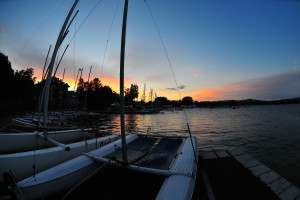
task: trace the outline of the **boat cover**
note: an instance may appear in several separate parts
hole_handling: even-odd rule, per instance
[[[127,155],[129,164],[133,164],[139,166],[157,169],[168,170],[180,147],[185,138],[155,137],[139,136],[140,137],[127,145]],[[106,157],[108,159],[115,160],[121,163],[122,161],[122,152],[120,148],[119,150],[111,154]]]

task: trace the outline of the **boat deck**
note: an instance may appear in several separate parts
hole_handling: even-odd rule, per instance
[[[197,177],[193,198],[195,200],[201,199],[205,200],[222,199],[243,199],[247,200],[258,199],[267,200],[271,199],[278,200],[276,199],[289,200],[300,200],[300,190],[288,181],[266,166],[251,157],[251,156],[240,150],[234,150],[228,151],[207,152],[199,151],[199,161]]]

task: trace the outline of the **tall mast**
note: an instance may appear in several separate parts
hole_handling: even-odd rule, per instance
[[[45,63],[43,70],[42,77],[42,81],[44,76],[45,70],[45,69],[47,62],[49,53],[52,46],[53,45],[50,45],[47,55]]]
[[[38,108],[38,124],[40,127],[40,117],[42,108],[42,104],[45,90],[45,83],[44,86],[40,91],[39,97]],[[51,50],[52,45],[49,46],[51,47],[49,47],[45,62],[42,75],[41,84],[44,79],[43,77],[44,77],[45,70],[47,63],[48,58],[50,50]]]
[[[82,111],[86,111],[86,102],[88,89],[89,81],[92,67],[91,65],[88,78],[86,91],[85,96],[84,106],[84,110]]]
[[[125,122],[124,115],[125,111],[124,106],[124,70],[125,50],[126,30],[127,18],[128,4],[128,0],[125,0],[124,10],[123,17],[122,31],[121,44],[120,66],[120,109],[121,129],[122,149],[123,156],[122,154],[123,163],[126,164],[124,165],[128,164],[127,151],[125,133]]]
[[[65,71],[65,67],[64,69],[62,81],[64,80]]]
[[[145,96],[146,98],[145,93],[146,87],[146,83],[144,83],[144,88],[142,98],[142,100],[145,104]]]
[[[57,65],[53,76],[55,76],[59,66],[64,55],[69,46],[69,44],[68,44],[65,49],[62,55],[58,64]]]
[[[70,20],[71,15],[75,8],[79,0],[75,0],[75,1],[67,16],[59,34],[58,38],[56,42],[52,57],[48,69],[49,69],[46,80],[45,85],[44,107],[44,115],[43,122],[44,126],[43,127],[45,133],[47,129],[48,113],[48,104],[50,88],[50,83],[51,85],[53,67],[55,62],[55,57],[56,59],[57,52],[64,39],[68,33],[69,32],[68,29],[72,21],[71,21],[69,25],[68,24],[69,18]],[[65,28],[68,27],[67,29]]]

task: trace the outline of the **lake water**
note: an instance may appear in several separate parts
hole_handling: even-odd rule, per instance
[[[263,106],[241,107],[237,109],[225,108],[216,108],[212,109],[206,108],[200,108],[188,109],[177,111],[163,111],[163,114],[140,115],[125,115],[126,131],[130,133],[144,133],[148,132],[157,134],[162,133],[183,135],[187,133],[186,117],[193,135],[198,139],[198,148],[204,150],[227,150],[237,148],[244,150],[255,158],[271,168],[300,188],[300,104],[291,104],[289,105],[269,105]],[[114,133],[120,133],[120,120],[118,115],[109,115],[102,118],[98,123],[99,126]]]

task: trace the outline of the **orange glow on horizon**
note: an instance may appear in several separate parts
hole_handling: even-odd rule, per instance
[[[244,85],[230,84],[230,85],[208,88],[196,89],[190,92],[185,92],[184,90],[180,90],[180,97],[177,91],[170,90],[164,89],[153,89],[157,93],[157,97],[165,97],[169,100],[178,100],[187,96],[192,97],[194,101],[211,101],[226,100],[235,98],[237,93],[241,93],[247,91],[251,91],[255,89]],[[106,85],[111,87],[114,92],[119,93],[119,76],[104,76],[101,81],[102,85]],[[75,81],[74,77],[69,76],[65,76],[63,81],[69,85],[69,91],[74,91]],[[34,77],[37,77],[36,83],[37,82],[41,81],[42,69],[31,67],[35,69],[34,70]],[[135,81],[129,78],[125,78],[125,87],[130,87],[131,84],[135,84]],[[141,85],[139,88],[139,101],[143,94],[143,89]],[[146,91],[146,101],[148,101],[148,91]],[[62,79],[62,75],[57,75],[58,78]],[[96,77],[90,77],[90,81],[94,79]],[[84,81],[88,81],[85,78]]]
[[[119,77],[111,76],[104,76],[106,77],[102,77],[101,83],[104,87],[104,85],[111,87],[114,92],[119,93]],[[65,76],[64,82],[68,83],[69,87],[70,85],[69,91],[74,91],[75,82],[74,78],[67,77],[67,79]],[[130,83],[131,84],[133,83],[131,79],[125,78],[125,87],[130,87]],[[97,77],[91,77],[90,80],[91,81]],[[84,79],[84,81],[88,81],[86,80]]]
[[[231,84],[229,85],[222,86],[211,88],[197,89],[191,93],[190,92],[190,96],[192,96],[194,100],[201,101],[216,101],[223,100],[236,99],[240,99],[240,95],[245,94],[245,92],[247,92],[255,90],[255,89],[248,86],[242,86],[235,84]]]

